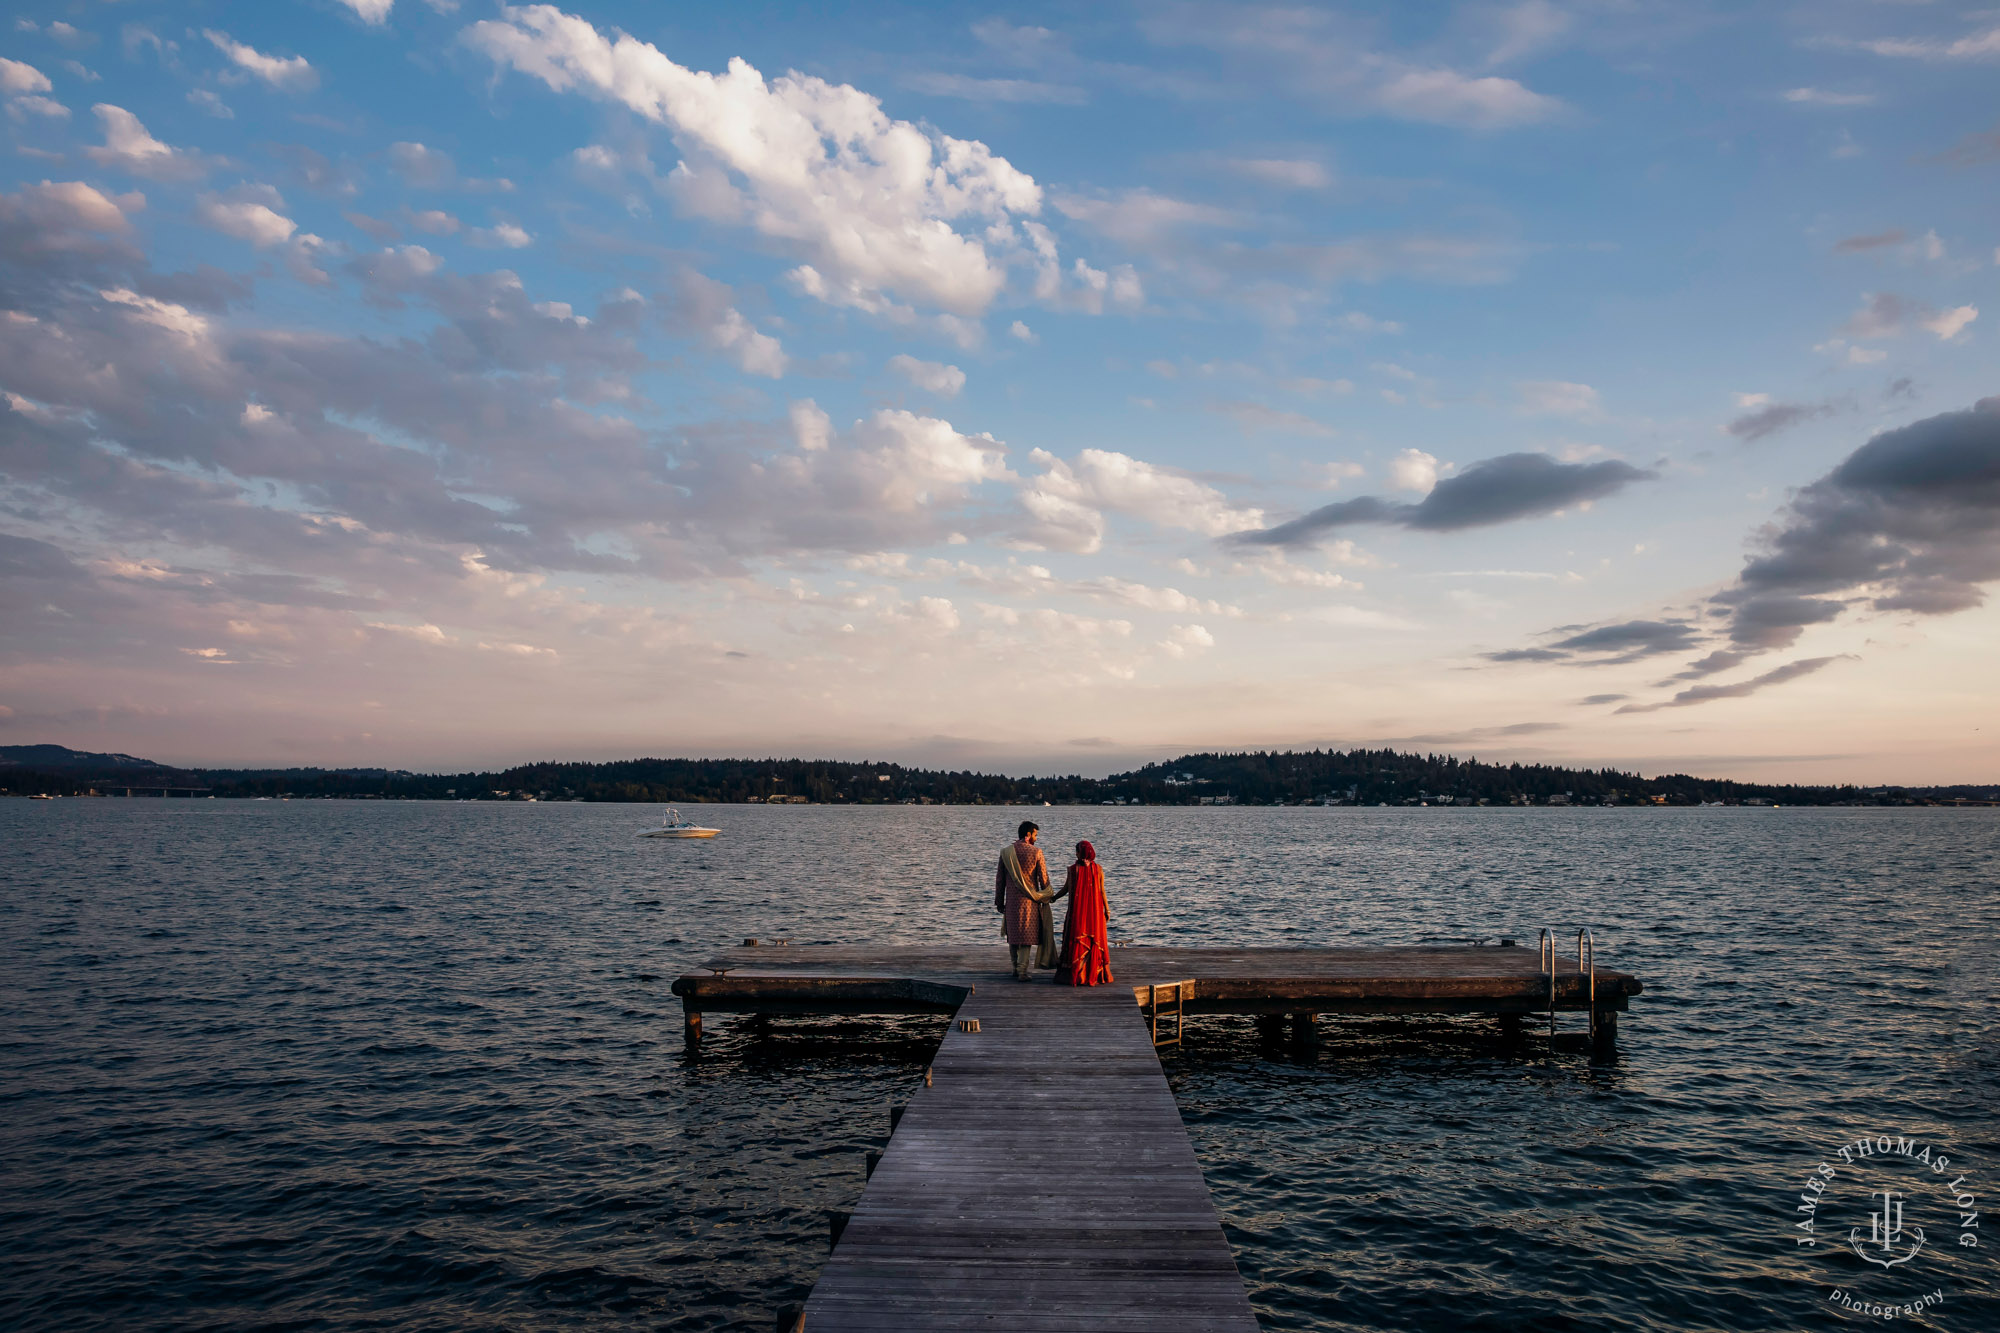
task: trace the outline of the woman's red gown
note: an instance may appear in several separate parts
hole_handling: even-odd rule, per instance
[[[1085,986],[1111,983],[1114,979],[1109,964],[1108,913],[1102,867],[1094,862],[1083,862],[1071,867],[1072,884],[1064,933],[1064,944],[1055,979],[1058,983]]]

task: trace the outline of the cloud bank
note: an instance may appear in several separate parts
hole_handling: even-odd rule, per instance
[[[468,45],[560,92],[574,91],[619,104],[668,129],[685,155],[669,179],[684,209],[712,221],[744,225],[805,260],[790,276],[802,292],[830,303],[889,313],[900,299],[968,318],[984,312],[1005,286],[1007,254],[1022,243],[1010,220],[1039,214],[1043,193],[1035,181],[977,141],[958,139],[886,116],[877,97],[796,72],[770,81],[739,57],[720,75],[689,69],[631,35],[604,36],[587,21],[546,4],[505,8],[503,19],[475,22],[463,35]]]

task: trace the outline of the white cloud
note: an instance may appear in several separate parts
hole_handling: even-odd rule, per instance
[[[196,216],[205,226],[262,248],[280,244],[290,239],[296,229],[294,221],[280,213],[272,206],[283,207],[283,202],[276,191],[266,187],[255,187],[248,190],[232,192],[230,196],[202,195],[197,199]]]
[[[915,608],[916,619],[939,632],[947,632],[957,629],[961,623],[961,619],[952,602],[948,599],[928,596],[918,598]]]
[[[1266,185],[1299,190],[1321,190],[1330,187],[1333,182],[1333,173],[1319,161],[1296,159],[1244,158],[1226,160],[1222,165],[1228,172]]]
[[[520,249],[532,244],[533,236],[515,223],[501,222],[489,228],[475,228],[467,234],[473,244],[488,248]]]
[[[958,366],[921,360],[906,354],[899,354],[889,359],[888,367],[917,387],[942,397],[954,397],[961,391],[966,381],[965,373]]]
[[[1547,0],[1522,0],[1522,2],[1492,12],[1487,18],[1495,29],[1496,43],[1484,62],[1490,67],[1502,65],[1535,54],[1549,47],[1572,26],[1572,16]]]
[[[44,93],[52,91],[52,83],[40,70],[26,63],[0,57],[0,91],[10,95]]]
[[[1404,327],[1399,322],[1374,318],[1361,311],[1348,311],[1339,316],[1336,323],[1340,326],[1356,333],[1397,335],[1404,331]]]
[[[419,142],[397,141],[388,145],[387,156],[391,167],[407,185],[422,187],[441,187],[452,183],[456,176],[455,167],[450,157]]]
[[[1887,57],[1945,61],[1958,60],[2000,60],[2000,26],[1994,26],[1953,40],[1886,38],[1855,41],[1841,40],[1829,44],[1853,47]]]
[[[1160,641],[1158,646],[1168,657],[1181,658],[1196,654],[1214,646],[1215,642],[1214,636],[1203,626],[1196,624],[1174,626],[1165,640]]]
[[[1045,470],[1022,487],[1019,500],[1035,522],[1027,538],[1035,544],[1087,554],[1100,549],[1103,532],[1102,510],[1126,514],[1159,526],[1186,530],[1213,537],[1264,525],[1262,509],[1234,507],[1218,489],[1184,475],[1113,451],[1086,448],[1068,463],[1038,448],[1029,457]]]
[[[1155,587],[1110,576],[1103,576],[1074,586],[1076,591],[1104,600],[1148,610],[1179,614],[1200,613],[1237,617],[1242,614],[1240,609],[1214,600],[1195,597],[1171,587]]]
[[[187,93],[187,102],[220,119],[234,119],[234,113],[213,90],[197,88]]]
[[[682,193],[703,180],[704,211],[712,216],[733,215],[806,261],[793,274],[801,290],[830,303],[894,314],[897,300],[920,301],[962,317],[981,314],[1006,285],[1005,259],[990,252],[1019,246],[1010,218],[1039,212],[1042,192],[1035,181],[979,142],[960,140],[885,116],[875,96],[798,73],[769,81],[739,57],[720,76],[679,66],[651,44],[622,33],[609,40],[585,20],[546,4],[506,9],[504,19],[476,22],[463,35],[469,44],[560,92],[575,89],[619,104],[668,127],[685,156],[668,179]],[[979,228],[969,235],[956,229],[961,222]]]
[[[1252,555],[1249,559],[1232,564],[1226,572],[1235,576],[1253,574],[1279,586],[1320,590],[1344,588],[1359,589],[1360,585],[1334,571],[1314,569],[1290,562],[1278,548],[1267,548]],[[1326,553],[1344,563],[1368,563],[1351,541],[1341,540],[1330,545]]]
[[[1314,466],[1309,471],[1313,478],[1312,484],[1319,489],[1331,490],[1339,487],[1343,482],[1364,475],[1365,469],[1360,464],[1344,461],[1335,461]]]
[[[139,211],[145,204],[144,196],[136,192],[112,197],[83,182],[44,182],[37,185],[26,185],[15,195],[0,194],[0,221],[11,221],[19,215],[50,230],[74,228],[102,233],[120,233],[129,229],[128,214]]]
[[[1112,240],[1135,249],[1157,250],[1168,233],[1191,227],[1230,226],[1242,221],[1237,213],[1218,206],[1177,199],[1141,187],[1110,196],[1096,197],[1066,194],[1057,197],[1054,204],[1066,216],[1089,225]]]
[[[105,144],[85,148],[85,154],[101,165],[119,168],[133,174],[159,180],[184,179],[204,174],[208,168],[206,162],[195,154],[175,149],[152,137],[137,117],[125,109],[110,104],[97,104],[93,108],[105,135]]]
[[[99,294],[105,301],[130,309],[136,319],[174,334],[190,343],[201,344],[208,342],[209,321],[181,305],[138,294],[124,288],[101,290]]]
[[[434,646],[441,646],[457,643],[458,639],[448,634],[437,625],[429,623],[410,625],[371,621],[366,623],[368,628],[390,633]]]
[[[412,245],[387,247],[375,254],[362,256],[356,262],[369,286],[384,295],[395,295],[417,285],[443,267],[443,258],[420,245]]]
[[[1426,494],[1435,487],[1441,470],[1438,458],[1424,451],[1413,448],[1405,448],[1392,460],[1388,473],[1389,485],[1396,489]]]
[[[1158,6],[1141,23],[1156,40],[1204,46],[1233,55],[1252,67],[1259,84],[1280,87],[1301,98],[1418,121],[1479,129],[1498,129],[1546,121],[1562,113],[1565,105],[1510,78],[1466,74],[1447,67],[1421,64],[1365,46],[1341,12],[1277,6]],[[1544,43],[1554,34],[1549,21],[1536,22],[1532,14],[1501,33],[1490,63],[1506,60]]]
[[[744,372],[775,378],[784,376],[789,362],[779,340],[761,332],[732,304],[732,289],[689,268],[676,275],[669,312],[670,321],[689,332],[698,332],[711,346],[728,354]]]
[[[1920,317],[1918,321],[1922,327],[1931,332],[1941,340],[1947,340],[1956,336],[1978,317],[1978,309],[1970,304],[1947,310],[1939,311]]]
[[[1601,414],[1598,391],[1591,386],[1579,383],[1555,381],[1528,381],[1517,384],[1521,410],[1531,414],[1563,416],[1582,419],[1592,418]]]
[[[1534,92],[1513,79],[1492,76],[1472,77],[1444,68],[1409,68],[1380,83],[1373,97],[1380,109],[1409,119],[1484,129],[1505,128],[1547,120],[1563,109],[1558,99]]]
[[[911,514],[985,481],[1007,478],[1002,447],[988,437],[962,435],[945,421],[900,410],[882,410],[854,425],[851,448],[817,450],[794,456],[792,462],[809,469],[819,485],[868,496],[872,506],[892,514]]]
[[[446,236],[456,234],[461,228],[460,220],[445,211],[432,209],[407,213],[405,220],[413,229],[434,235]]]
[[[833,434],[829,415],[811,398],[793,402],[789,409],[789,417],[797,448],[804,452],[825,451],[828,447]]]
[[[11,97],[7,104],[9,117],[18,121],[31,116],[39,116],[47,118],[67,118],[71,113],[66,106],[50,98],[37,95]]]
[[[1009,329],[1009,335],[1017,340],[1030,344],[1036,343],[1038,339],[1031,329],[1024,322],[1017,319],[1012,322]]]
[[[756,330],[740,312],[732,307],[724,312],[709,331],[708,336],[713,345],[731,354],[739,367],[747,373],[780,379],[785,373],[788,361],[779,340]]]
[[[204,34],[213,45],[239,67],[272,87],[303,91],[316,86],[318,76],[304,57],[274,57],[258,51],[249,45],[232,40],[227,33],[205,28]]]
[[[1959,335],[1978,315],[1977,308],[1969,304],[1946,310],[1940,310],[1889,292],[1878,292],[1866,295],[1862,306],[1841,329],[1841,333],[1853,339],[1876,339],[1900,337],[1913,326],[1930,332],[1943,341]],[[1833,344],[1823,344],[1819,350],[1835,351],[1840,340],[1836,339]]]
[[[340,0],[345,5],[366,23],[372,25],[384,24],[392,11],[394,0]]]

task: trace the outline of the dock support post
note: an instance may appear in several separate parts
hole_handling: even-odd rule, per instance
[[[890,1132],[892,1137],[898,1127],[906,1109],[906,1104],[891,1104],[889,1109],[890,1123]]]
[[[701,1011],[686,1007],[684,1001],[684,1041],[687,1049],[691,1052],[699,1051],[702,1039],[702,1016]]]
[[[1295,1045],[1302,1047],[1313,1047],[1318,1045],[1317,1014],[1309,1011],[1291,1014],[1292,1039]]]
[[[871,1178],[880,1162],[883,1154],[878,1150],[867,1150],[865,1154],[865,1178]]]
[[[1260,1038],[1264,1043],[1275,1044],[1283,1039],[1286,1018],[1280,1014],[1260,1014],[1255,1019],[1256,1028]]]
[[[1617,1022],[1617,1010],[1608,1008],[1594,1010],[1592,1026],[1592,1060],[1597,1061],[1608,1061],[1616,1058]]]
[[[1516,1013],[1502,1013],[1498,1017],[1500,1035],[1505,1042],[1516,1043],[1523,1039],[1522,1015]]]
[[[826,1210],[829,1233],[829,1254],[836,1248],[851,1217],[849,1210]]]
[[[775,1314],[774,1325],[775,1333],[805,1333],[805,1306],[795,1304],[782,1307]]]

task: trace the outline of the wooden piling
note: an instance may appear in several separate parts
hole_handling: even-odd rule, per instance
[[[1617,1052],[1617,1009],[1602,1007],[1594,1011],[1592,1037],[1592,1060],[1598,1062],[1615,1060]]]

